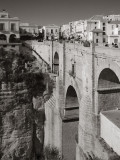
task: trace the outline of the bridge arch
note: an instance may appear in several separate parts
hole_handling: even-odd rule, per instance
[[[79,111],[79,106],[78,97],[76,91],[73,86],[70,85],[67,90],[66,95],[65,106],[64,110],[65,109],[64,115],[65,117],[68,116],[68,118],[76,118],[73,116],[77,116],[78,119],[79,114],[78,109]],[[67,115],[67,110],[69,112]]]
[[[100,61],[100,64],[97,69],[97,78],[96,76],[97,82],[96,83],[98,84],[99,77],[101,72],[106,68],[109,68],[110,69],[115,73],[119,80],[120,82],[120,65],[117,63],[109,59],[110,60],[106,60],[103,62],[104,61]]]
[[[98,79],[98,114],[101,111],[113,110],[117,108],[119,108],[120,100],[120,82],[118,77],[114,71],[112,69],[108,68],[104,68],[101,72]]]
[[[79,101],[76,89],[71,85],[69,85],[66,92],[65,104],[64,113],[64,119],[63,123],[62,127],[63,125],[62,131],[63,129],[63,157],[67,160],[71,160],[75,159],[76,155],[76,143],[78,143],[78,132],[79,116]]]
[[[55,74],[59,74],[59,56],[57,52],[55,52],[53,60],[53,63],[54,67],[53,65],[54,71]]]

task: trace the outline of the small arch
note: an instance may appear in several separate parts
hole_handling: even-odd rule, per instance
[[[11,34],[9,38],[9,43],[15,43],[16,41],[16,35],[15,34]]]
[[[120,82],[118,78],[115,73],[111,69],[107,68],[106,68],[102,70],[99,76],[98,83],[98,109],[99,113],[102,109],[102,111],[113,110],[117,108],[119,108],[120,100]]]
[[[59,74],[59,56],[57,52],[55,52],[54,59],[54,72],[55,74]]]
[[[72,118],[79,118],[79,111],[78,113],[79,108],[79,104],[77,94],[74,88],[70,85],[67,90],[66,96],[65,107],[65,112],[64,113],[65,117]]]
[[[79,116],[79,106],[78,99],[76,91],[73,87],[73,86],[70,85],[67,90],[66,95],[65,108],[64,108],[65,110],[64,115],[65,121],[64,119],[62,127],[63,133],[63,155],[65,159],[67,159],[71,160],[75,159],[76,155],[76,143],[78,143],[78,132]]]
[[[7,40],[7,36],[4,34],[0,34],[0,41],[2,41],[6,42]]]

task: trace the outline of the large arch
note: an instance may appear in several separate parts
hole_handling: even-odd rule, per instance
[[[54,67],[53,65],[54,71],[54,73],[57,74],[59,73],[59,56],[57,52],[55,52],[54,57],[54,65],[53,63]]]
[[[11,34],[9,38],[9,43],[15,43],[16,41],[16,35],[15,34]]]
[[[115,72],[109,68],[106,68],[102,70],[99,76],[98,81],[98,112],[102,111],[113,110],[117,108],[120,108],[119,103],[120,105],[120,82]]]
[[[77,138],[78,140],[78,132],[79,116],[79,102],[78,98],[77,93],[73,86],[70,85],[67,90],[66,95],[65,105],[64,112],[64,118],[62,132],[63,130],[63,136],[62,138],[63,142],[62,146],[63,144],[63,155],[64,159],[69,160],[71,160],[75,159],[76,155],[76,143],[78,143]]]

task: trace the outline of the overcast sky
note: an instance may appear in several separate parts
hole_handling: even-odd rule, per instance
[[[40,25],[54,24],[59,25],[67,23],[71,21],[82,19],[87,19],[97,14],[120,14],[120,0],[0,0],[0,9],[6,9],[9,13],[12,16],[16,16],[20,18],[21,22],[27,22]]]

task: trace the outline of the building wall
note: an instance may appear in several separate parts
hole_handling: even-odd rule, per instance
[[[101,136],[112,149],[119,155],[120,155],[120,148],[119,150],[120,146],[120,129],[106,117],[101,113],[100,115],[101,123]]]
[[[31,46],[32,46],[34,50],[36,50],[37,53],[49,64],[51,64],[51,58],[50,56],[51,52],[51,48],[50,46],[51,42],[50,44],[46,44],[43,42],[44,43],[40,42],[42,43],[35,41],[31,41]]]
[[[25,31],[29,33],[34,34],[36,33],[37,35],[39,33],[38,26],[36,25],[31,25],[28,23],[29,24],[22,23],[21,22],[20,27],[23,31],[23,35]]]
[[[69,24],[65,24],[67,25],[62,25],[61,28],[61,35],[64,37],[68,38],[70,35],[69,28]]]
[[[52,25],[50,26],[46,26],[44,27],[45,31],[44,34],[44,38],[50,40],[52,39],[52,35],[55,39],[59,39],[59,26]]]

